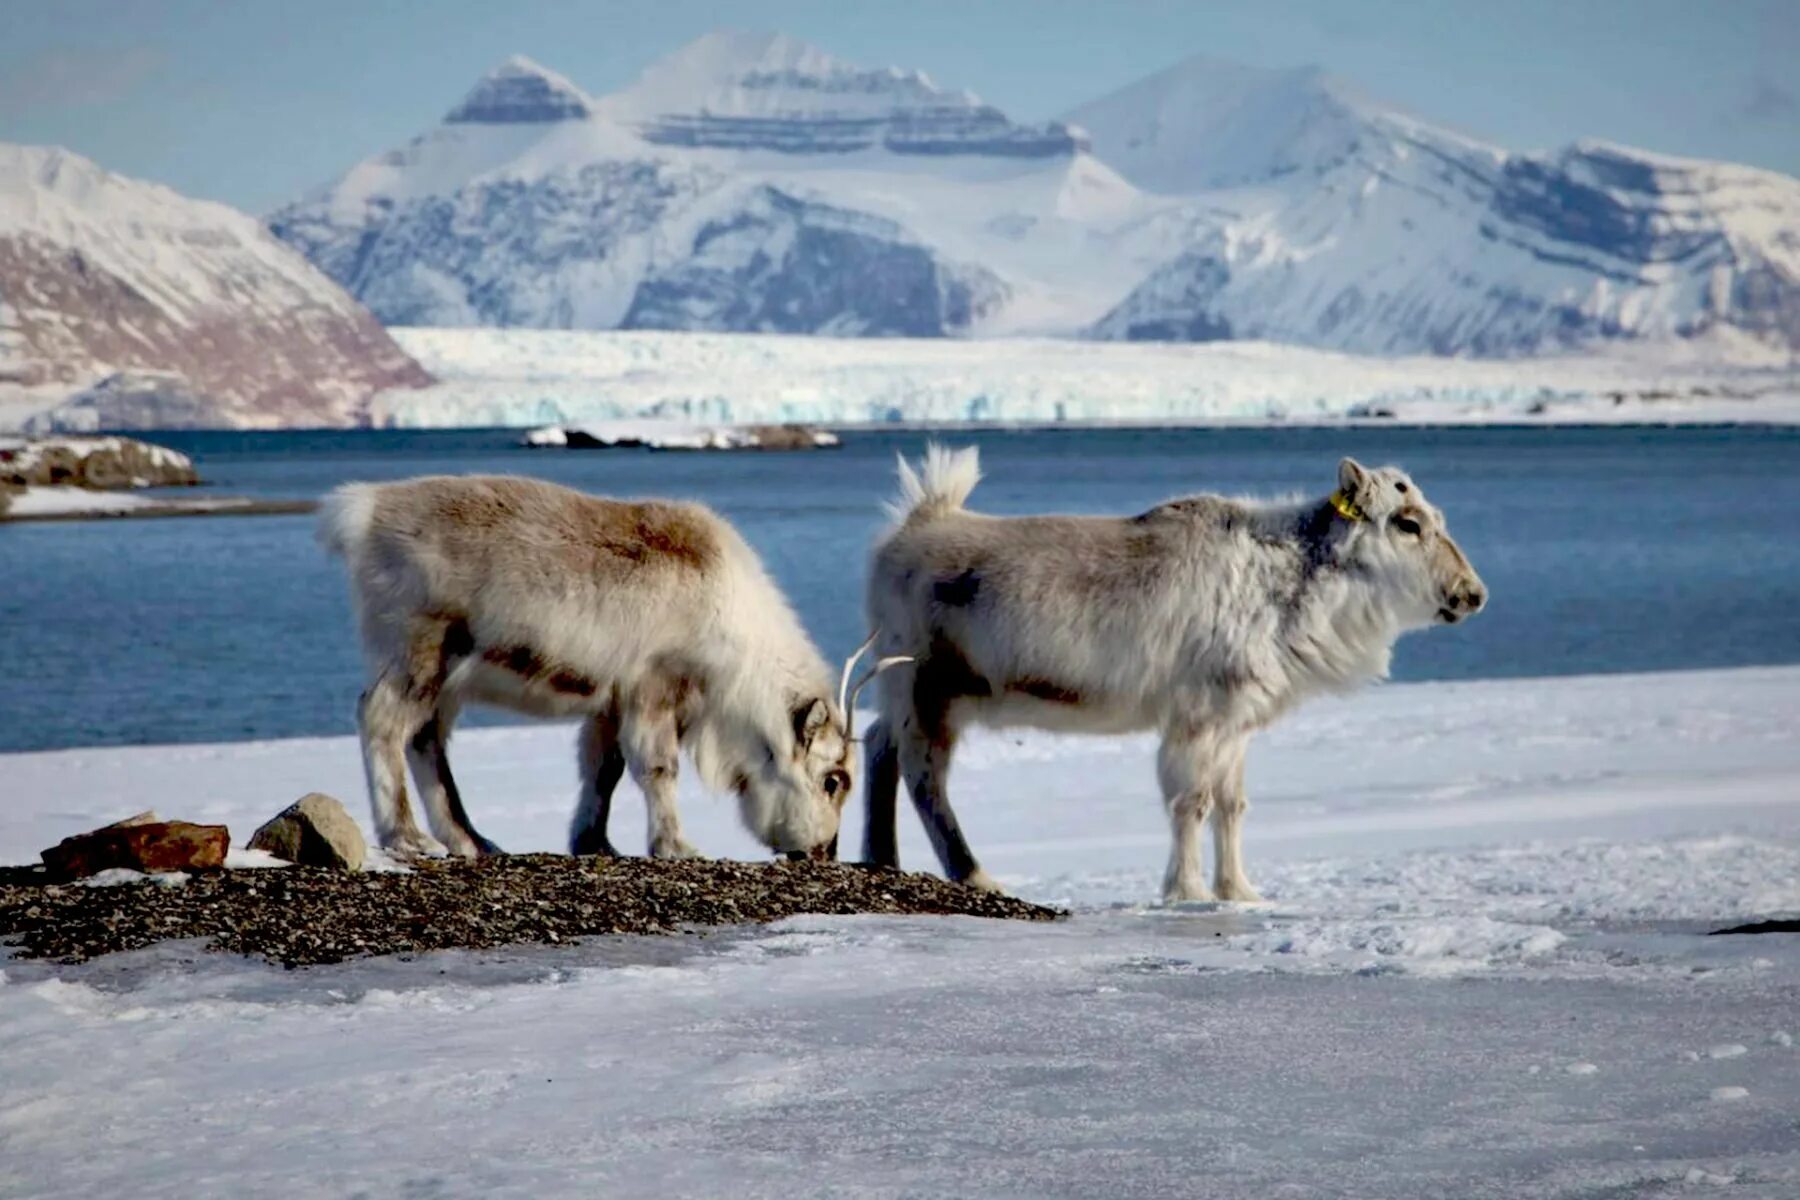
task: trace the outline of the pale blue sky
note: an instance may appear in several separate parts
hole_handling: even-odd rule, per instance
[[[1800,0],[1525,0],[1429,3],[1395,0],[1261,0],[1255,3],[1022,0],[770,0],[766,2],[509,0],[0,0],[0,140],[68,145],[112,168],[260,212],[435,123],[485,70],[512,52],[526,53],[597,93],[623,85],[648,61],[715,27],[769,29],[795,34],[853,61],[924,68],[941,84],[972,88],[1019,119],[1045,119],[1198,51],[1267,67],[1318,63],[1416,114],[1516,148],[1547,148],[1587,134],[1672,153],[1737,160],[1800,173]]]

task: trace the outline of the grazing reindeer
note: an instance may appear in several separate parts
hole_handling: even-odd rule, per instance
[[[895,796],[902,773],[947,875],[979,888],[996,887],[969,849],[949,804],[946,783],[959,729],[969,723],[1114,733],[1153,728],[1163,735],[1157,766],[1175,841],[1163,886],[1166,900],[1211,899],[1200,864],[1200,827],[1213,819],[1216,894],[1227,900],[1258,900],[1241,861],[1247,739],[1303,698],[1384,676],[1398,635],[1436,622],[1454,623],[1484,606],[1484,586],[1433,508],[1403,471],[1341,461],[1337,491],[1322,499],[1268,504],[1203,495],[1172,500],[1133,518],[1046,516],[999,518],[966,512],[963,506],[979,478],[977,453],[933,447],[919,476],[902,460],[897,523],[876,547],[868,583],[867,606],[885,651],[914,654],[916,663],[883,679],[879,721],[868,730],[866,861],[896,866]]]
[[[841,810],[853,784],[848,663],[834,701],[829,670],[753,551],[726,521],[698,504],[608,501],[542,482],[510,477],[425,477],[397,483],[344,485],[326,499],[320,526],[322,543],[345,558],[373,681],[361,697],[358,715],[374,819],[382,846],[406,856],[441,852],[467,857],[498,850],[472,827],[449,770],[446,749],[459,706],[470,699],[541,716],[585,715],[580,745],[582,788],[570,835],[574,854],[617,854],[606,834],[613,790],[627,769],[646,797],[651,855],[687,858],[697,853],[682,835],[675,799],[679,750],[684,743],[709,786],[737,793],[743,822],[765,845],[794,857],[834,855]],[[402,760],[409,762],[437,842],[419,831],[406,798]]]

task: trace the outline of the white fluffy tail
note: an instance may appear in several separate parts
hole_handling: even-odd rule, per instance
[[[981,477],[978,448],[973,446],[954,451],[933,442],[928,445],[919,470],[915,471],[903,456],[898,459],[899,499],[887,507],[896,520],[904,521],[919,517],[932,517],[962,509]]]
[[[321,502],[316,538],[330,552],[347,557],[352,556],[366,536],[373,520],[379,484],[353,483],[334,488]]]

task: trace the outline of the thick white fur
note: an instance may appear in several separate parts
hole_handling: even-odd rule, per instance
[[[901,462],[895,525],[875,548],[867,597],[869,620],[883,632],[879,652],[919,658],[882,679],[881,721],[869,734],[870,860],[892,860],[891,796],[878,794],[885,778],[905,777],[949,874],[986,883],[950,812],[945,782],[957,729],[972,723],[1112,733],[1155,728],[1164,736],[1158,767],[1176,838],[1164,890],[1170,899],[1210,898],[1198,861],[1197,829],[1211,815],[1215,822],[1216,886],[1224,898],[1255,898],[1240,861],[1243,756],[1248,736],[1309,695],[1346,689],[1386,674],[1394,641],[1408,629],[1462,618],[1486,600],[1479,580],[1413,482],[1395,468],[1369,469],[1345,459],[1338,482],[1364,509],[1367,520],[1344,519],[1323,500],[1263,502],[1194,495],[1131,518],[1069,517],[996,518],[963,510],[980,472],[975,449],[949,451],[933,446],[918,472]]]
[[[345,558],[373,683],[363,702],[372,799],[383,841],[399,840],[401,849],[428,849],[412,824],[391,749],[435,716],[444,734],[463,702],[484,702],[543,716],[589,715],[596,762],[616,742],[651,799],[652,852],[692,853],[680,836],[673,800],[675,742],[685,746],[708,787],[738,794],[744,824],[767,845],[783,851],[815,851],[834,840],[845,786],[834,802],[820,788],[824,775],[847,768],[851,745],[833,696],[834,676],[751,549],[727,522],[698,505],[657,504],[658,511],[699,549],[633,541],[641,506],[607,501],[528,479],[442,477],[340,487],[323,504],[318,533],[324,546]],[[437,835],[454,853],[475,853],[487,844],[467,825],[448,779],[422,778],[416,760],[413,771]],[[429,681],[433,637],[447,645],[440,679]],[[509,647],[543,667],[525,672],[505,665]],[[592,687],[585,693],[553,685],[554,672]],[[795,714],[810,711],[818,718],[798,735]],[[581,811],[591,817],[596,797],[583,795]],[[598,802],[602,822],[610,794]]]

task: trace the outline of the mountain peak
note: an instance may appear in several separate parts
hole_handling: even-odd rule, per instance
[[[847,116],[873,116],[922,105],[972,107],[980,102],[969,93],[941,93],[924,73],[892,67],[865,69],[790,35],[763,32],[715,31],[695,39],[648,67],[631,87],[608,102],[641,118],[701,113],[719,116],[760,117],[828,111]]]
[[[585,119],[593,113],[593,102],[584,92],[566,78],[523,55],[515,54],[487,73],[456,108],[444,118],[446,124],[532,124]]]
[[[1197,54],[1075,110],[1064,118],[1088,130],[1096,154],[1134,183],[1155,193],[1182,194],[1288,178],[1310,178],[1375,142],[1399,138],[1426,139],[1481,154],[1495,148],[1427,124],[1371,98],[1354,85],[1314,65],[1265,69]]]

